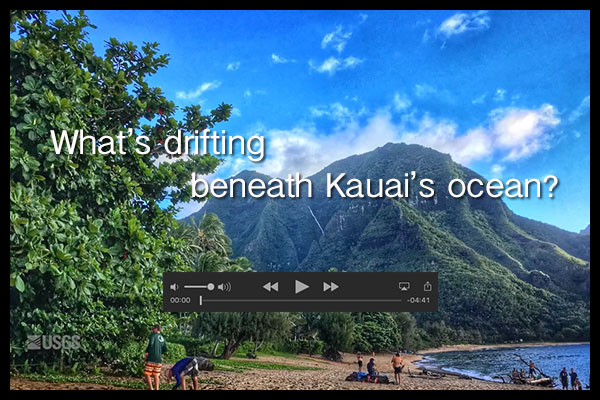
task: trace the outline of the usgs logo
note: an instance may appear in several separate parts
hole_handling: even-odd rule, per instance
[[[66,350],[78,350],[80,347],[80,335],[28,335],[27,338],[27,350],[59,350],[61,349]]]

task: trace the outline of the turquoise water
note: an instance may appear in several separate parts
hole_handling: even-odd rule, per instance
[[[589,383],[590,367],[590,345],[586,344],[576,345],[546,346],[536,347],[521,347],[493,349],[429,354],[418,364],[427,368],[441,368],[448,371],[456,372],[488,380],[498,380],[492,377],[500,374],[505,376],[515,368],[519,371],[522,367],[528,373],[528,367],[520,362],[515,354],[519,354],[526,361],[533,360],[537,367],[541,369],[546,375],[556,378],[555,382],[559,384],[558,375],[564,366],[569,371],[573,367],[584,387]]]

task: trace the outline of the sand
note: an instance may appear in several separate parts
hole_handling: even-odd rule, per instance
[[[215,371],[201,373],[200,380],[210,380],[210,383],[200,383],[199,390],[250,390],[254,389],[271,390],[301,389],[306,390],[316,389],[329,390],[351,389],[362,390],[415,390],[424,389],[435,390],[472,389],[476,390],[487,389],[503,390],[544,389],[535,387],[505,384],[476,380],[467,380],[449,376],[435,380],[412,378],[408,375],[408,370],[417,373],[421,370],[413,363],[421,359],[421,355],[403,355],[406,365],[399,385],[376,384],[353,382],[347,382],[343,379],[357,369],[354,354],[344,354],[344,362],[338,363],[324,360],[317,356],[311,357],[302,355],[295,358],[286,358],[273,356],[263,357],[255,361],[262,362],[314,367],[321,368],[320,370],[312,370],[290,371],[249,369],[243,372]],[[108,385],[67,383],[59,384],[33,381],[16,377],[10,380],[10,389],[52,389],[56,390],[67,389],[99,389],[103,390],[122,389]],[[393,382],[393,371],[390,363],[392,354],[378,354],[373,357],[381,373],[386,374]],[[163,383],[166,376],[166,372],[170,365],[163,365]],[[370,356],[365,356],[365,366]],[[250,362],[254,360],[244,360]]]
[[[486,345],[475,345],[471,344],[443,346],[436,348],[427,349],[419,351],[419,354],[429,354],[445,352],[462,351],[472,351],[489,349],[504,348],[531,347],[563,346],[570,345],[574,345],[589,344],[589,342],[569,342],[565,343],[547,342],[534,342],[530,343],[526,342],[520,342],[516,343],[510,343]]]

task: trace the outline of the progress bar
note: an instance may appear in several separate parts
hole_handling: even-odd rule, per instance
[[[296,302],[300,303],[305,302],[315,302],[319,303],[323,302],[327,303],[348,302],[356,303],[358,301],[355,299],[276,299],[278,300],[270,299],[272,300],[266,299],[203,299],[202,302],[211,302],[215,303],[224,302],[244,302],[267,303],[271,302],[275,303],[284,302]],[[360,302],[402,302],[402,299],[361,299]]]

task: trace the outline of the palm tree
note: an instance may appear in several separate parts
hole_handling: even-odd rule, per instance
[[[224,225],[215,214],[204,214],[204,215],[198,224],[194,223],[193,225],[197,232],[198,240],[198,244],[206,251],[213,251],[222,256],[229,256],[232,252],[230,239],[225,232]]]
[[[187,245],[182,257],[198,272],[220,272],[224,271],[239,272],[252,270],[250,261],[243,257],[233,260],[228,257],[232,254],[231,241],[225,232],[224,225],[215,214],[204,214],[198,223],[195,219],[188,219],[185,223],[181,223],[173,232],[173,236],[184,241]]]

